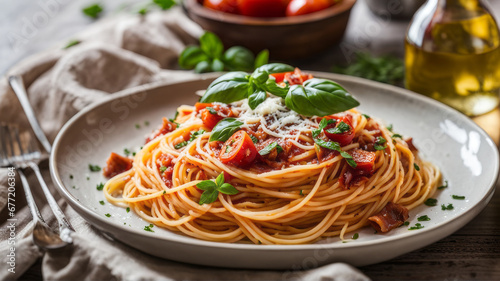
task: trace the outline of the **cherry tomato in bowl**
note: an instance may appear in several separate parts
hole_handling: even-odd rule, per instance
[[[253,17],[284,17],[287,6],[290,0],[238,0],[238,5],[239,11],[241,15]]]
[[[244,167],[247,166],[253,162],[257,155],[257,150],[252,140],[248,134],[245,131],[241,130],[233,134],[223,145],[220,153],[219,158],[222,163],[229,164],[240,167]]]
[[[237,14],[239,13],[238,4],[238,0],[203,0],[203,6],[204,6],[211,9],[223,12]]]
[[[286,16],[295,16],[307,14],[319,11],[327,8],[331,5],[330,0],[291,0],[286,9]]]

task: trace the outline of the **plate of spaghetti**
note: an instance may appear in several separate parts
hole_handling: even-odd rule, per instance
[[[288,65],[275,63],[261,66],[252,73],[238,72],[205,76],[197,80],[173,84],[149,85],[119,93],[113,99],[88,107],[70,120],[58,134],[51,157],[51,173],[63,196],[88,221],[111,236],[147,253],[174,260],[212,266],[279,269],[304,268],[341,260],[359,266],[380,262],[428,245],[452,233],[467,223],[485,207],[493,193],[498,171],[498,152],[493,142],[477,125],[456,111],[437,102],[402,89],[357,78],[323,73],[305,72]]]

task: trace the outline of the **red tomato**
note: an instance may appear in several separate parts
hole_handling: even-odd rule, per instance
[[[327,137],[333,141],[337,142],[342,146],[344,146],[350,143],[353,139],[355,135],[352,126],[352,118],[350,115],[348,115],[341,117],[332,117],[338,121],[334,124],[330,124],[324,128],[324,132]],[[337,134],[331,133],[326,130],[331,129],[338,127],[341,122],[343,122],[349,126],[349,130],[342,133]]]
[[[217,123],[223,119],[225,117],[218,115],[220,114],[215,114],[211,113],[208,109],[203,109],[201,112],[201,118],[204,124],[207,128],[213,129]]]
[[[227,117],[232,117],[234,115],[230,107],[226,105],[222,105],[218,104],[213,105],[212,103],[196,103],[195,106],[196,112],[199,112],[201,114],[201,118],[205,126],[211,129],[213,129],[218,122]],[[216,113],[212,113],[213,111],[207,109],[207,107],[211,107]]]
[[[203,6],[204,6],[211,9],[223,12],[230,13],[238,14],[238,5],[237,0],[203,0]]]
[[[295,68],[294,72],[289,72],[285,73],[284,78],[284,80],[288,81],[289,85],[302,85],[305,81],[313,78],[314,77],[310,74],[303,73],[299,68]]]
[[[329,0],[292,0],[287,7],[286,12],[286,16],[295,16],[302,15],[319,11],[327,8],[331,5],[330,4]]]
[[[233,134],[225,143],[222,148],[220,153],[219,158],[224,164],[228,163],[237,166],[243,167],[251,164],[257,155],[257,151],[253,142],[249,135],[245,131],[241,130]]]
[[[238,0],[238,6],[240,14],[247,16],[256,17],[285,17],[285,11],[290,0]]]
[[[280,83],[284,81],[285,75],[288,73],[293,73],[291,72],[285,72],[283,73],[278,73],[270,74],[271,77],[272,75],[275,79],[276,83]]]
[[[348,153],[353,157],[353,159],[357,164],[356,168],[354,169],[358,171],[360,175],[365,175],[370,174],[373,172],[375,161],[376,156],[375,152],[370,152],[357,148],[353,150]]]

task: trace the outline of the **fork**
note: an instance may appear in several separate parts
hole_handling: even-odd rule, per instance
[[[0,127],[0,141],[1,145],[0,162],[2,166],[13,165],[19,173],[26,196],[27,200],[35,225],[33,232],[33,239],[35,244],[40,247],[46,249],[53,249],[60,248],[72,243],[72,239],[71,235],[74,230],[48,189],[38,166],[38,162],[41,158],[42,154],[39,149],[37,144],[31,134],[28,134],[28,138],[23,142],[19,133],[19,129],[15,126],[2,124]],[[46,224],[36,205],[25,175],[23,171],[27,167],[31,168],[35,173],[50,207],[52,210],[59,224],[59,235]]]

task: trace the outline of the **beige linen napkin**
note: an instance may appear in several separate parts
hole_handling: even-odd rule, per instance
[[[148,83],[163,81],[180,81],[197,77],[194,73],[176,69],[178,55],[186,45],[196,43],[196,39],[202,34],[201,28],[186,18],[179,8],[166,12],[151,13],[146,16],[125,15],[101,20],[76,37],[81,43],[68,49],[55,48],[28,58],[10,70],[9,74],[19,74],[23,76],[31,102],[43,129],[51,141],[65,122],[72,116],[87,105],[107,98],[116,92]],[[178,280],[370,280],[350,265],[338,263],[307,271],[267,271],[220,269],[184,264],[157,258],[147,255],[117,241],[111,241],[89,224],[61,199],[52,185],[47,166],[42,166],[45,178],[62,208],[76,230],[73,245],[64,249],[44,253],[35,246],[31,239],[32,227],[31,216],[27,207],[15,210],[16,228],[16,250],[15,273],[9,272],[8,256],[10,245],[8,239],[10,232],[4,219],[0,234],[0,280],[19,278],[39,257],[43,257],[42,271],[44,279],[55,280],[122,280],[153,279]],[[23,129],[29,127],[19,103],[4,77],[0,82],[0,122],[19,123]],[[29,180],[42,215],[53,226],[55,221],[33,176]],[[7,205],[7,176],[4,168],[0,173],[0,210],[5,213]],[[17,200],[22,201],[21,185],[17,185]]]

